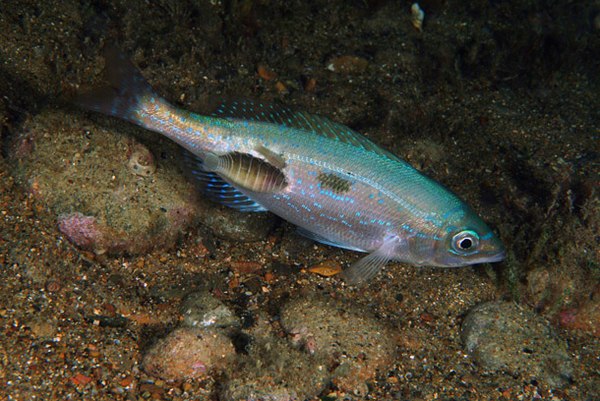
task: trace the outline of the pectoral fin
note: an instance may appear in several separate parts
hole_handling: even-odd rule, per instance
[[[182,148],[183,158],[188,169],[186,170],[197,185],[197,186],[206,196],[214,201],[234,209],[245,212],[265,212],[267,209],[253,200],[225,181],[220,176],[213,172],[206,171],[203,161],[190,152]]]
[[[348,284],[353,285],[360,285],[367,282],[377,275],[378,272],[384,267],[386,263],[394,257],[401,240],[397,237],[391,237],[385,240],[381,246],[373,252],[362,258],[353,264],[347,269],[343,271],[342,275]]]
[[[288,185],[286,179],[281,169],[266,161],[246,153],[235,152],[231,152],[223,155],[209,154],[204,158],[204,166],[207,171],[215,172],[236,186],[245,189],[255,192],[272,193],[280,191]]]

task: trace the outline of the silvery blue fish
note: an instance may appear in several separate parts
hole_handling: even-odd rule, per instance
[[[226,205],[244,211],[269,211],[298,226],[301,233],[319,242],[337,247],[369,253],[343,272],[344,277],[351,285],[365,282],[374,277],[388,261],[393,260],[418,265],[449,267],[500,261],[505,257],[504,247],[499,239],[468,205],[443,186],[417,171],[406,162],[375,144],[362,135],[343,125],[322,117],[269,104],[247,101],[231,101],[222,103],[213,116],[200,115],[178,108],[156,94],[134,66],[116,49],[110,48],[105,51],[107,81],[109,86],[80,97],[79,103],[88,109],[121,118],[170,138],[193,155],[192,170],[208,195]]]

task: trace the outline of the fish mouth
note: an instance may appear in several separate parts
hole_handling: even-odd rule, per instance
[[[465,264],[471,265],[489,263],[502,262],[506,257],[506,252],[503,248],[501,250],[480,255],[477,257],[472,259],[468,263],[464,263],[461,265],[467,265]]]
[[[451,267],[459,267],[479,264],[501,262],[506,258],[506,251],[503,249],[498,251],[485,254],[481,254],[476,257],[470,259],[458,258],[445,259],[436,261],[436,263],[430,264],[434,266]],[[424,265],[428,265],[428,263],[424,263]]]
[[[485,260],[481,262],[490,263],[491,263],[503,261],[506,257],[506,252],[504,249],[495,253],[484,258]]]

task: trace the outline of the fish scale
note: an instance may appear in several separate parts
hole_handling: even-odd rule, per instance
[[[419,265],[450,267],[503,260],[505,252],[501,241],[467,204],[446,188],[418,171],[404,161],[348,127],[325,118],[267,103],[239,100],[223,102],[212,116],[199,115],[174,106],[156,94],[130,62],[117,49],[109,48],[105,53],[109,86],[81,96],[78,102],[88,109],[119,117],[168,137],[188,151],[187,163],[203,189],[211,198],[243,211],[269,211],[300,227],[300,233],[325,244],[369,253],[344,271],[344,277],[352,284],[368,282],[390,259]]]

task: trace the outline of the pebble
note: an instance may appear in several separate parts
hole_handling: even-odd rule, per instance
[[[147,374],[171,381],[202,378],[221,372],[235,355],[235,350],[231,341],[225,334],[210,328],[196,328],[182,327],[173,331],[150,348],[143,358],[143,369]]]
[[[74,385],[79,386],[84,386],[88,384],[92,381],[92,378],[88,376],[78,373],[71,377],[70,380]]]
[[[275,85],[275,88],[279,94],[284,95],[289,93],[289,90],[287,86],[281,81],[277,81]]]
[[[347,74],[356,74],[363,73],[368,68],[369,62],[365,59],[361,57],[348,55],[343,56],[335,57],[329,60],[326,64],[326,68],[331,71],[336,73]]]
[[[521,375],[526,380],[534,379],[545,382],[551,387],[563,387],[572,381],[573,371],[572,362],[567,351],[567,345],[565,341],[558,337],[548,322],[533,312],[511,302],[498,301],[481,304],[470,311],[462,324],[461,337],[465,347],[470,356],[486,370],[497,372],[506,372],[512,375]]]
[[[309,77],[311,78],[307,78],[304,83],[304,90],[307,92],[314,92],[316,89],[317,85],[317,81],[315,78]]]
[[[253,261],[239,260],[231,261],[230,265],[233,271],[240,274],[251,274],[259,272],[263,267],[261,263]]]
[[[277,74],[273,71],[264,65],[260,63],[257,67],[257,72],[260,78],[265,79],[263,80],[269,81],[273,80],[277,78]]]
[[[31,331],[38,339],[47,340],[51,340],[55,335],[58,330],[56,320],[48,316],[37,316],[29,321],[27,324]]]
[[[326,260],[308,268],[308,271],[312,273],[318,274],[325,277],[330,277],[338,274],[342,272],[342,268],[340,263],[336,261],[332,260]]]
[[[418,3],[413,3],[411,7],[411,21],[414,28],[419,32],[421,32],[423,27],[423,23],[425,15],[424,11],[421,9]]]
[[[207,291],[198,291],[187,295],[180,306],[180,311],[183,317],[182,326],[191,328],[196,327],[205,327],[228,328],[240,326],[240,319],[224,304]]]

